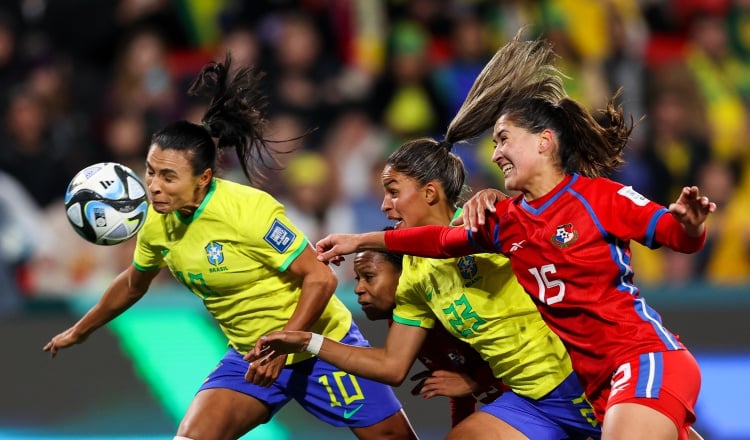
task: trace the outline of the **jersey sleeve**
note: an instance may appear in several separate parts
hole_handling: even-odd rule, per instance
[[[262,192],[254,204],[246,209],[241,210],[241,215],[239,228],[245,231],[246,252],[254,259],[281,271],[285,271],[309,243],[303,233],[287,218],[283,205],[271,196]]]
[[[670,213],[661,217],[657,225],[655,236],[655,241],[668,247],[676,251],[687,253],[691,253],[696,252],[704,246],[707,235],[707,231],[705,227],[701,236],[693,237],[687,235],[681,223],[674,218]]]
[[[408,268],[411,258],[406,256],[404,262],[405,262],[404,269],[400,277],[395,297],[396,302],[396,306],[393,313],[393,321],[404,325],[417,326],[423,328],[430,329],[435,326],[435,318],[433,313],[423,299],[429,292],[424,284],[419,282],[413,273],[414,271]]]
[[[398,253],[429,258],[442,258],[459,257],[486,251],[482,249],[475,247],[463,227],[457,227],[430,225],[394,230],[387,230],[384,235],[384,239],[387,250]]]
[[[586,199],[595,203],[607,203],[605,206],[597,207],[596,211],[602,224],[603,233],[611,235],[623,241],[634,240],[650,248],[658,248],[661,244],[655,240],[655,234],[660,218],[669,212],[666,208],[646,198],[630,186],[625,186],[619,183],[601,178],[594,187],[600,194],[590,195]]]

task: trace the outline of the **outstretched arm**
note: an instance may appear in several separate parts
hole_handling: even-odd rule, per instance
[[[360,234],[332,234],[319,241],[316,245],[319,261],[338,263],[343,255],[365,250],[386,250],[398,253],[429,258],[451,258],[492,251],[476,247],[470,242],[464,229],[455,227],[432,225]]]
[[[384,348],[351,346],[308,332],[286,331],[274,332],[264,336],[257,342],[254,349],[245,358],[251,362],[261,364],[272,362],[276,357],[291,353],[309,351],[326,361],[347,372],[395,386],[400,385],[408,373],[427,334],[427,329],[394,323],[389,331]]]
[[[141,271],[131,266],[118,275],[107,289],[101,298],[78,322],[68,329],[52,338],[42,349],[49,352],[54,358],[60,349],[84,342],[90,334],[122,313],[134,304],[145,294],[154,278],[160,270]]]
[[[325,262],[331,262],[338,264],[343,260],[343,256],[360,251],[367,250],[386,250],[384,235],[383,231],[358,234],[331,234],[316,243],[316,249],[318,256],[318,260]]]

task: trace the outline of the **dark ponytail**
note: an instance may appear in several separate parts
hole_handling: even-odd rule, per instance
[[[190,86],[188,93],[194,96],[210,97],[208,108],[202,119],[202,127],[208,136],[216,139],[216,148],[233,147],[242,166],[244,174],[250,182],[254,183],[256,177],[264,177],[258,162],[264,167],[270,167],[268,161],[272,159],[275,151],[268,146],[263,134],[266,123],[266,110],[268,102],[260,87],[260,83],[265,74],[254,68],[242,66],[232,70],[231,57],[228,53],[223,63],[213,62],[206,64]]]

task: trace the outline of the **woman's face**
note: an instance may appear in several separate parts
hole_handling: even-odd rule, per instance
[[[200,175],[194,177],[192,167],[187,157],[188,152],[171,149],[164,149],[154,143],[149,150],[146,162],[146,185],[148,189],[150,202],[156,212],[167,213],[178,210],[182,214],[191,215],[200,204],[212,174],[209,168]]]
[[[503,115],[498,119],[493,132],[493,139],[495,146],[491,160],[500,168],[503,173],[506,189],[516,191],[523,191],[529,187],[536,172],[537,164],[541,147],[542,135],[534,134],[525,129],[515,126]]]
[[[384,198],[381,207],[381,211],[385,212],[389,220],[395,221],[394,229],[427,225],[428,206],[424,188],[414,179],[394,170],[387,164],[381,174],[384,191]]]
[[[356,283],[354,291],[358,298],[358,302],[366,316],[371,320],[390,319],[395,305],[395,293],[401,271],[380,252],[370,251],[366,251],[356,254],[353,263]]]

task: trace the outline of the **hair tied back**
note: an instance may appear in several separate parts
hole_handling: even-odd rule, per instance
[[[211,137],[216,137],[213,133],[209,123],[206,121],[204,120],[200,122],[203,127]]]
[[[441,148],[443,148],[449,152],[452,151],[453,145],[453,143],[445,140],[443,140],[438,142],[438,146]]]

